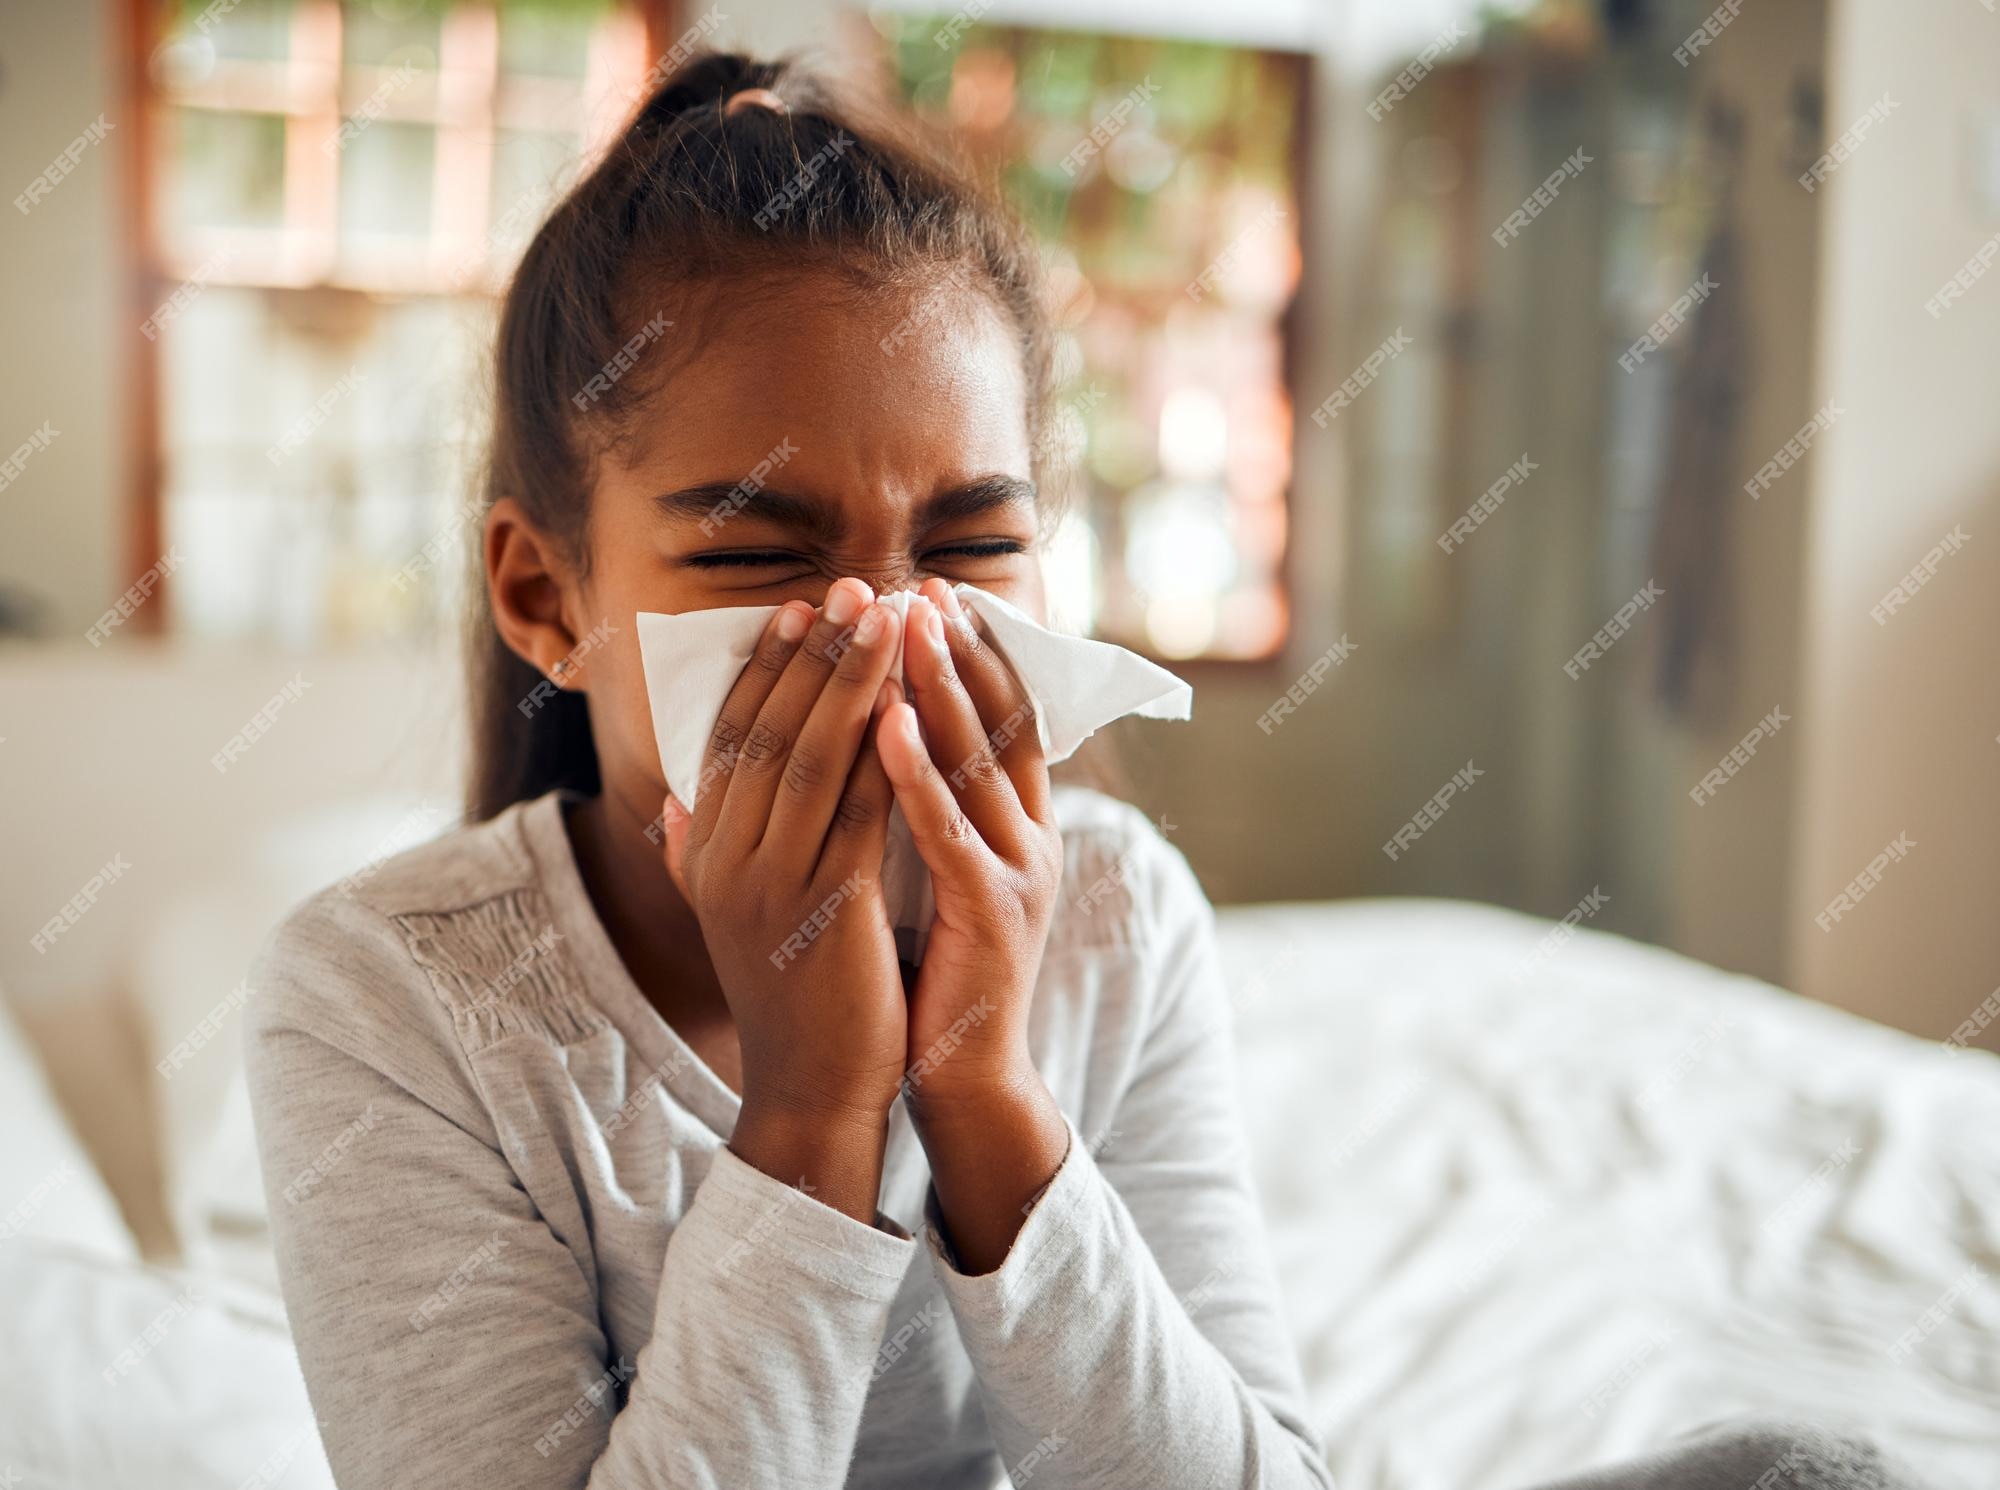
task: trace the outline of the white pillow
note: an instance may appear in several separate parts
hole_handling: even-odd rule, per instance
[[[0,998],[0,1159],[0,1257],[8,1256],[34,1238],[65,1243],[82,1253],[126,1261],[136,1259],[138,1250],[121,1212],[53,1096],[39,1062],[13,1018],[4,998]]]
[[[0,1254],[0,1358],[10,1362],[5,1411],[0,1413],[0,1464],[23,1475],[22,1483],[51,1490],[101,1490],[108,1486],[143,1486],[150,1490],[237,1490],[252,1483],[294,1490],[331,1490],[334,1485],[280,1308],[273,1301],[240,1296],[222,1281],[97,1258],[54,1244],[27,1240]]]
[[[225,876],[186,885],[166,903],[139,943],[129,978],[146,1030],[159,1128],[163,1186],[183,1261],[202,1270],[219,1268],[239,1278],[270,1279],[265,1211],[241,1068],[243,1005],[256,994],[245,981],[257,953],[292,905],[452,826],[456,809],[434,798],[366,798],[280,821],[258,836],[255,850]]]

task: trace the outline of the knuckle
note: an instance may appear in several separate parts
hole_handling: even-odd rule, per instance
[[[739,726],[726,718],[718,720],[712,731],[710,739],[710,750],[712,754],[726,761],[734,758],[744,744],[744,730]]]
[[[1065,855],[1062,839],[1059,833],[1052,831],[1036,835],[1038,861],[1043,880],[1051,888],[1060,882],[1065,868]]]
[[[964,768],[965,774],[970,781],[982,787],[990,787],[996,784],[1003,774],[998,760],[989,748],[982,745],[967,761]]]
[[[744,760],[754,763],[767,763],[784,752],[788,743],[786,734],[767,722],[760,720],[749,730],[742,743],[740,754]]]
[[[1002,942],[1011,943],[1021,939],[1024,930],[1035,919],[1017,878],[1003,870],[997,874],[989,873],[986,879],[988,890],[975,913],[983,933]]]
[[[849,831],[864,830],[877,820],[879,813],[876,803],[858,791],[848,790],[842,796],[836,808],[834,819],[836,826]]]
[[[757,648],[753,654],[752,665],[759,674],[775,677],[784,671],[792,654],[792,646],[780,639],[772,639]]]
[[[838,664],[853,647],[855,629],[852,625],[842,628],[835,628],[831,624],[822,622],[807,639],[805,649],[812,657],[831,666]]]
[[[819,751],[802,743],[794,748],[787,762],[783,776],[783,783],[790,791],[802,795],[810,794],[826,777],[825,763]]]
[[[942,825],[941,834],[945,841],[954,844],[966,844],[976,839],[976,832],[969,818],[963,812],[954,810],[948,814]]]

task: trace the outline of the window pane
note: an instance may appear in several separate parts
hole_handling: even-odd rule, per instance
[[[166,157],[163,199],[164,221],[171,239],[193,230],[220,228],[275,228],[283,225],[284,201],[285,121],[276,115],[226,113],[193,109],[169,109],[162,134]]]
[[[391,303],[345,295],[304,313],[296,296],[210,287],[162,331],[167,536],[184,560],[175,582],[177,626],[212,637],[275,637],[295,643],[402,636],[437,627],[452,612],[466,550],[454,513],[470,491],[467,445],[474,363],[491,329],[486,310],[430,298]]]
[[[439,55],[443,6],[424,0],[346,0],[342,7],[344,60],[350,65],[395,65],[415,56],[435,59]]]
[[[378,119],[349,136],[341,153],[340,205],[340,247],[343,260],[410,246],[381,240],[407,239],[420,245],[430,233],[435,156],[435,130],[429,126]]]
[[[511,268],[575,167],[581,150],[578,139],[570,134],[528,130],[503,130],[496,137],[488,228],[493,262]]]
[[[503,3],[500,10],[500,65],[503,73],[581,79],[585,76],[592,29],[612,7],[601,0],[573,0],[565,5],[522,3]]]
[[[283,60],[289,55],[295,0],[246,0],[235,5],[221,4],[183,5],[170,35],[177,41],[207,40],[217,57],[258,60]]]

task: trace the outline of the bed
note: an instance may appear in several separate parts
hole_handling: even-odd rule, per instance
[[[1749,1411],[1815,1417],[1876,1432],[1943,1490],[1994,1490],[2000,1430],[2000,1059],[1920,1042],[1673,955],[1589,931],[1551,940],[1547,923],[1478,905],[1407,900],[1231,909],[1220,918],[1235,1000],[1244,1113],[1318,1429],[1343,1490],[1502,1490],[1641,1450],[1710,1420]],[[174,1166],[174,1206],[190,1245],[174,1265],[142,1262],[14,1036],[0,1023],[0,1116],[16,1139],[0,1157],[0,1217],[55,1173],[62,1182],[0,1246],[0,1357],[19,1364],[0,1407],[0,1465],[27,1486],[201,1490],[330,1486],[246,1194],[247,1116],[232,1095],[217,1101],[199,1162]]]
[[[1552,939],[1547,924],[1486,907],[1426,900],[1242,909],[1222,918],[1227,964],[1236,970],[1243,1105],[1314,1410],[1339,1484],[1351,1490],[1498,1490],[1636,1452],[1705,1422],[1744,1411],[1807,1416],[1874,1432],[1940,1486],[1994,1490],[2000,1461],[2000,1058],[1929,1044],[1663,951],[1590,931]]]

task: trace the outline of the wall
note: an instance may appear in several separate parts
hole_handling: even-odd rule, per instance
[[[1813,362],[1823,203],[1797,185],[1792,103],[1798,90],[1818,83],[1828,22],[1825,0],[1773,0],[1744,8],[1695,63],[1701,106],[1721,100],[1742,114],[1744,134],[1735,216],[1740,230],[1747,365],[1732,456],[1722,464],[1718,592],[1728,639],[1726,665],[1704,669],[1690,716],[1663,725],[1669,762],[1660,818],[1633,847],[1668,857],[1666,944],[1723,967],[1787,984],[1792,980],[1788,918],[1796,874],[1792,853],[1800,753],[1808,727],[1800,690],[1806,539],[1814,474],[1829,456],[1819,449],[1755,501],[1741,485],[1808,420],[1817,406]],[[1688,793],[1775,707],[1792,717],[1715,796],[1697,805]],[[1615,809],[1629,817],[1645,805],[1628,803]]]
[[[1796,833],[1797,885],[1786,927],[1800,989],[1875,1018],[1945,1037],[1995,991],[2000,975],[2000,454],[1995,348],[2000,346],[2000,272],[1988,273],[1937,318],[1924,306],[2000,227],[2000,203],[1976,201],[1970,189],[1975,131],[2000,132],[2000,16],[1976,4],[1925,7],[1921,25],[1891,0],[1850,0],[1836,12],[1827,115],[1832,136],[1887,93],[1899,106],[1826,186],[1819,397],[1845,409],[1815,454],[1805,626],[1809,661],[1799,737],[1804,760]],[[1901,832],[1916,845],[1830,932],[1814,919]],[[1885,625],[1869,613],[1932,548],[1958,528],[1970,539]],[[2000,1022],[1988,1025],[1986,1042],[2000,1046]]]
[[[43,630],[80,637],[117,593],[123,526],[118,519],[128,480],[120,443],[125,424],[125,345],[137,341],[136,317],[128,317],[119,248],[127,233],[119,214],[124,144],[114,92],[113,6],[99,3],[48,4],[41,0],[0,0],[0,198],[0,264],[5,264],[5,358],[0,358],[0,459],[49,421],[59,433],[0,494],[0,596],[34,603]],[[24,215],[12,202],[102,114],[113,127],[63,180]]]
[[[128,640],[96,651],[77,641],[54,645],[0,645],[0,696],[11,701],[0,747],[6,854],[0,854],[0,987],[21,1000],[42,1003],[128,991],[143,983],[187,978],[198,959],[219,1000],[245,971],[259,942],[289,904],[387,851],[423,835],[409,815],[428,806],[440,818],[457,812],[464,748],[455,652],[347,648],[325,654]],[[32,940],[113,860],[121,864],[78,917],[37,949]],[[212,758],[280,696],[264,731],[220,771]],[[213,914],[227,924],[219,943],[203,920]],[[197,960],[189,939],[206,942]]]

